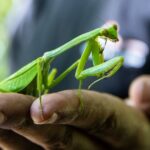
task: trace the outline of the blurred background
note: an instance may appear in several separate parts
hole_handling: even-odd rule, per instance
[[[0,80],[4,79],[7,76],[11,73],[10,64],[10,52],[9,48],[11,41],[11,37],[13,33],[16,29],[17,31],[17,27],[23,18],[25,14],[26,12],[27,14],[27,9],[31,1],[29,0],[0,0],[0,63],[1,61],[0,70]]]
[[[8,50],[9,36],[8,29],[6,23],[7,18],[8,14],[8,13],[10,10],[12,6],[12,0],[8,0],[7,2],[4,0],[0,0],[0,61],[1,63],[0,68],[0,80],[2,80],[7,74],[8,76]]]
[[[124,56],[125,60],[124,65],[116,75],[108,79],[101,81],[92,88],[94,90],[110,93],[124,98],[128,96],[128,89],[131,82],[137,77],[143,74],[150,74],[150,56],[149,52],[150,40],[150,0],[105,0],[107,1],[99,0],[63,0],[59,1],[53,0],[6,0],[0,0],[0,59],[1,63],[0,68],[0,79],[2,79],[8,75],[34,59],[42,55],[45,51],[53,49],[63,44],[78,35],[91,30],[100,26],[111,19],[117,21],[120,26],[120,42],[116,43],[107,42],[104,53],[106,61],[107,60],[119,55]],[[82,44],[58,58],[58,60],[52,65],[57,67],[60,73],[74,61],[79,58],[84,48],[84,44]],[[74,71],[52,91],[77,88],[79,83],[74,78]],[[96,78],[92,78],[84,81],[84,88],[85,88]],[[87,67],[91,65],[91,59],[88,60]]]

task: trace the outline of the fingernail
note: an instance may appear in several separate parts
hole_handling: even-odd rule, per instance
[[[58,118],[58,114],[57,113],[53,113],[51,117],[48,119],[41,122],[36,122],[34,119],[34,123],[37,124],[50,124],[55,123]]]
[[[5,115],[1,112],[0,113],[0,124],[4,123],[5,119],[6,119]]]

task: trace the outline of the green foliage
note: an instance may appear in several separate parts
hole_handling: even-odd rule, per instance
[[[0,61],[3,62],[3,65],[0,66],[0,79],[3,79],[8,73],[8,67],[7,52],[8,44],[9,40],[8,35],[8,31],[6,27],[5,20],[6,22],[7,15],[12,5],[12,0],[0,0]]]
[[[0,22],[3,22],[5,19],[7,15],[9,10],[10,10],[12,4],[12,0],[6,0],[8,1],[4,0],[0,0]]]

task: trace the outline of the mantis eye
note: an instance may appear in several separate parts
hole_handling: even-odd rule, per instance
[[[117,22],[112,20],[108,21],[102,26],[102,27],[107,29],[112,27],[117,31],[119,31],[119,26]]]
[[[117,24],[113,24],[113,28],[117,31],[118,31],[118,25]]]

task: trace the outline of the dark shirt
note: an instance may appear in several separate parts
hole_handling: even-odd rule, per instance
[[[33,0],[32,4],[32,8],[27,14],[25,18],[22,22],[13,36],[12,43],[10,49],[11,49],[12,71],[14,71],[18,69],[27,63],[40,56],[46,51],[51,50],[61,45],[70,40],[78,35],[91,30],[100,26],[109,19],[114,19],[118,21],[121,27],[120,34],[125,38],[134,38],[139,39],[145,42],[149,45],[149,36],[150,32],[149,28],[150,9],[148,8],[150,3],[149,0],[121,0],[116,2],[116,0],[105,1],[99,0],[63,0],[59,1],[55,0]],[[117,95],[121,97],[126,97],[128,92],[128,88],[132,80],[137,76],[144,73],[149,73],[150,69],[149,63],[150,59],[147,57],[146,63],[142,68],[122,67],[120,71],[114,76],[108,79],[102,81],[95,85],[92,89],[94,90],[111,93]],[[67,52],[60,57],[54,62],[53,66],[57,67],[60,74],[68,66],[74,61],[79,58],[81,46],[78,46]],[[78,81],[75,80],[74,75],[74,71],[64,79],[58,86],[53,89],[55,91],[67,89],[78,88]],[[83,88],[86,88],[92,80],[87,79],[89,80],[85,80]],[[89,60],[88,65],[91,64]]]

